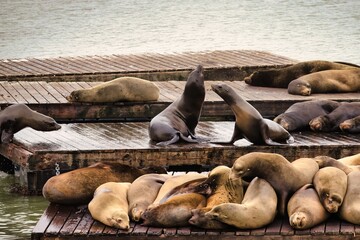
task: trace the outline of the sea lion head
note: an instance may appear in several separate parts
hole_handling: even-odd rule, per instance
[[[345,122],[340,123],[339,128],[342,130],[340,131],[347,132],[355,126],[353,121],[350,119],[348,120],[343,121]]]
[[[132,207],[130,214],[129,214],[134,221],[137,222],[141,220],[141,217],[144,211],[135,207],[133,209]]]
[[[296,79],[296,80],[291,81],[288,86],[288,92],[289,94],[298,95],[308,96],[311,95],[311,85],[307,82],[300,79]]]
[[[32,123],[28,125],[36,130],[44,131],[48,131],[59,130],[61,127],[54,119],[48,116],[40,114],[43,116],[35,117],[33,123]]]
[[[240,178],[246,174],[250,169],[247,166],[241,159],[237,159],[234,163],[231,169],[230,175],[229,178],[232,179],[236,179]]]
[[[324,204],[325,209],[330,213],[334,213],[338,212],[339,208],[340,207],[342,203],[342,199],[340,195],[336,194],[330,194],[325,191],[321,194],[320,198]]]
[[[219,95],[228,105],[231,105],[235,103],[235,101],[234,96],[238,96],[239,98],[241,97],[236,94],[234,94],[235,92],[231,87],[226,84],[212,84],[211,86],[213,91]]]
[[[320,116],[313,119],[309,122],[309,127],[310,125],[311,130],[316,131],[329,131],[331,129],[330,126],[330,122],[329,118],[325,115],[324,116]]]
[[[82,92],[84,91],[78,90],[74,90],[76,91],[72,91],[69,96],[66,97],[66,99],[70,102],[79,102],[82,97]]]
[[[111,217],[107,219],[109,223],[109,226],[115,227],[120,229],[127,230],[130,228],[129,222],[130,222],[128,214],[123,211],[119,210],[116,211],[115,210]]]
[[[184,92],[186,93],[188,89],[191,90],[191,91],[194,96],[193,90],[196,89],[201,90],[201,91],[205,96],[204,79],[204,69],[202,65],[198,65],[195,70],[192,71],[189,75],[186,83]],[[195,85],[195,89],[194,87]]]
[[[306,213],[302,212],[294,212],[289,218],[289,222],[292,227],[296,229],[304,229],[308,228],[309,224],[310,226],[311,224],[309,221],[308,216]]]

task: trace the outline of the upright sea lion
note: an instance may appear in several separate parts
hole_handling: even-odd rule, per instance
[[[340,218],[351,223],[359,225],[360,223],[360,186],[359,181],[360,183],[360,173],[359,171],[355,171],[348,174],[348,178],[347,183],[348,181],[347,190],[342,205],[339,210],[339,214]]]
[[[277,201],[277,195],[273,188],[266,180],[259,178],[254,178],[250,183],[245,193],[244,198],[241,204],[235,203],[223,203],[214,207],[204,215],[216,220],[241,229],[253,229],[262,227],[272,222],[276,215]]]
[[[338,161],[347,165],[360,165],[360,153],[353,155],[338,159]]]
[[[341,63],[326,61],[317,60],[311,61],[300,62],[287,67],[262,70],[256,71],[248,77],[244,78],[246,83],[255,86],[274,87],[283,88],[287,88],[291,81],[305,75],[316,72],[327,70],[332,70],[349,69],[354,68],[359,66],[350,63]]]
[[[294,142],[293,137],[281,126],[273,121],[268,119],[264,119],[261,115],[253,106],[243,99],[236,93],[234,89],[229,86],[225,84],[212,84],[211,86],[214,91],[230,106],[235,116],[236,120],[233,135],[229,143],[233,143],[238,140],[244,138],[251,142],[255,144],[261,144],[276,145],[280,143],[287,143],[289,144]]]
[[[120,183],[116,182],[108,182],[99,186],[94,193],[93,199],[89,202],[88,207],[89,211],[94,219],[99,221],[108,226],[126,230],[130,228],[129,222],[128,209],[127,193],[131,183],[127,183],[123,182]]]
[[[54,119],[50,117],[32,110],[28,106],[24,104],[15,104],[7,107],[0,112],[0,143],[8,143],[13,140],[14,134],[26,127],[29,127],[39,131],[51,131],[60,129],[61,127]]]
[[[309,128],[309,122],[313,119],[319,116],[328,114],[338,107],[340,103],[335,101],[329,100],[311,100],[309,101],[299,102],[292,105],[283,113],[277,116],[274,121],[279,124],[288,131],[292,131],[305,129]]]
[[[90,166],[74,170],[54,176],[47,180],[42,190],[43,196],[50,202],[62,204],[87,204],[92,198],[95,190],[102,184],[108,182],[132,182],[143,174],[150,173],[166,173],[166,170],[160,167],[153,167],[140,169],[123,164],[117,163],[103,162],[105,163],[97,163]]]
[[[346,120],[341,123],[340,123],[339,127],[341,131],[345,132],[354,133],[360,133],[360,115],[353,118],[349,119]]]
[[[337,108],[328,114],[317,117],[311,120],[309,123],[310,128],[314,131],[338,131],[340,123],[341,123],[346,120],[357,116],[360,115],[360,103],[358,102],[342,102]]]
[[[354,69],[338,70],[330,70],[322,71],[305,75],[294,80],[289,83],[288,88],[288,92],[289,94],[309,96],[313,93],[328,93],[351,92],[356,92],[360,91],[360,68],[352,68]]]
[[[315,175],[313,181],[314,186],[319,196],[321,202],[325,208],[329,213],[336,213],[341,205],[347,189],[347,176],[345,172],[338,168],[334,167],[324,167],[319,170]]]
[[[172,176],[168,174],[146,174],[139,177],[133,181],[128,191],[129,213],[129,217],[136,222],[140,220],[142,214],[147,208],[156,198],[160,189],[166,180]]]
[[[188,78],[182,95],[161,112],[152,119],[149,125],[149,136],[151,140],[157,143],[157,145],[168,145],[177,142],[181,139],[187,142],[196,142],[202,141],[195,136],[195,129],[198,123],[203,104],[205,97],[204,77],[203,72],[203,68],[200,64],[195,70],[191,72]]]
[[[289,223],[293,228],[301,230],[308,229],[317,225],[325,221],[330,215],[325,209],[321,203],[317,193],[314,188],[311,184],[306,184],[301,188],[293,194],[288,203],[288,208]]]
[[[278,198],[278,209],[281,215],[286,215],[286,207],[288,200],[293,193],[306,184],[312,183],[313,176],[319,169],[319,167],[315,160],[311,158],[300,158],[290,163],[288,160],[281,155],[273,153],[252,152],[239,157],[234,163],[232,167],[231,175],[238,176],[250,176],[263,178],[269,182],[276,191]]]
[[[107,82],[102,83],[92,87],[85,89],[78,90],[72,91],[70,95],[66,98],[70,102],[107,102],[130,101],[155,101],[159,98],[159,94],[160,90],[155,84],[147,80],[142,79],[134,77],[120,77]]]

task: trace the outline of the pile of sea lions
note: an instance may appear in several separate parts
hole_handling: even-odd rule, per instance
[[[256,71],[244,79],[247,84],[257,86],[287,88],[289,94],[309,96],[313,93],[350,92],[356,92],[360,91],[360,66],[351,63],[322,61],[318,60],[316,61],[308,61],[302,62],[283,68],[262,70]]]
[[[307,229],[315,226],[325,221],[332,215],[337,215],[343,220],[356,224],[360,224],[360,216],[359,201],[360,188],[357,184],[360,180],[360,154],[347,157],[338,160],[325,156],[320,156],[313,158],[300,158],[290,162],[281,155],[273,153],[252,152],[236,159],[231,167],[220,165],[211,170],[208,174],[190,173],[175,176],[167,174],[162,168],[142,170],[120,164],[99,163],[92,166],[55,176],[48,180],[44,187],[43,196],[51,202],[66,204],[86,204],[92,217],[108,226],[127,230],[131,221],[138,222],[145,226],[164,227],[179,227],[191,225],[206,229],[255,229],[268,225],[277,217],[287,217],[291,226],[295,229]],[[106,175],[110,176],[111,181],[106,181]],[[88,183],[88,179],[95,179]],[[73,189],[68,188],[75,185]]]

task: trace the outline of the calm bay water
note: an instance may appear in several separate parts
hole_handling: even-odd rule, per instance
[[[304,0],[300,1],[278,0],[253,0],[249,1],[227,0],[210,1],[202,0],[175,0],[171,1],[159,0],[111,0],[105,1],[91,0],[0,0],[0,59],[13,58],[72,56],[88,55],[127,54],[150,52],[166,53],[226,49],[246,49],[263,50],[300,60],[309,60],[318,59],[351,62],[360,65],[360,0]],[[31,230],[48,204],[42,197],[22,197],[8,193],[8,186],[16,181],[15,177],[0,173],[0,239],[29,239]]]

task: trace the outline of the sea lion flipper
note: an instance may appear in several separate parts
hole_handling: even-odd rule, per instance
[[[159,146],[166,146],[174,143],[177,142],[180,138],[179,134],[175,134],[173,138],[167,141],[158,142],[156,145]]]

